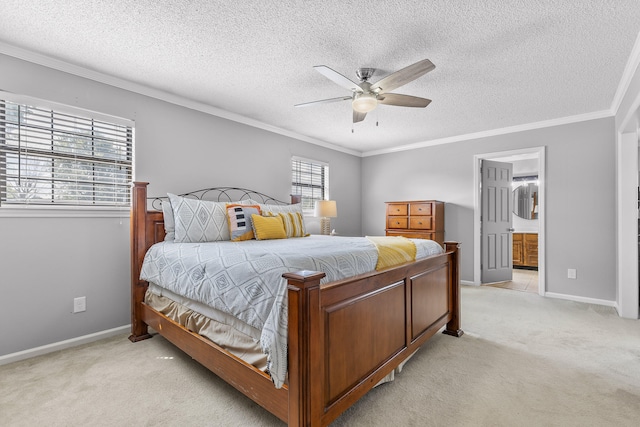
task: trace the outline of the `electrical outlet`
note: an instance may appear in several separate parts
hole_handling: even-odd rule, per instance
[[[74,298],[73,303],[73,313],[77,313],[86,311],[86,297],[82,296],[84,297],[80,297]]]
[[[568,269],[568,273],[567,277],[570,279],[576,279],[577,277],[577,270],[575,269]]]

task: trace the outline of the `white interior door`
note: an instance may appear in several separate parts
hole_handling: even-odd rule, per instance
[[[481,283],[489,283],[512,280],[512,268],[513,264],[512,253],[512,218],[513,200],[511,196],[511,187],[513,168],[513,164],[487,160],[483,160],[481,170]]]

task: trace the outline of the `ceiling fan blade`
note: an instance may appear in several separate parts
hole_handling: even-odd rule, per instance
[[[353,110],[353,123],[356,123],[364,120],[367,114],[368,113],[364,113],[358,112],[355,110]]]
[[[352,99],[351,95],[346,97],[340,97],[321,100],[303,103],[297,104],[293,106],[298,107],[304,107],[319,104],[331,103],[336,102],[347,100],[351,100]]]
[[[386,93],[379,96],[377,101],[381,104],[397,106],[423,108],[427,106],[431,103],[430,99],[407,95],[391,93]]]
[[[383,93],[388,92],[408,83],[427,73],[435,68],[435,65],[427,58],[395,72],[373,84],[371,90],[378,93]]]
[[[323,75],[337,84],[345,88],[355,92],[363,92],[362,88],[359,85],[343,75],[328,67],[323,65],[315,66],[313,67]]]

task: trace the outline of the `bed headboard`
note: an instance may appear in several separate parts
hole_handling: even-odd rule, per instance
[[[148,182],[133,182],[131,202],[132,203],[130,220],[131,242],[131,266],[132,294],[132,304],[142,301],[148,285],[145,281],[139,279],[142,263],[147,250],[154,244],[164,240],[165,236],[164,219],[162,210],[162,200],[168,200],[168,197],[147,197],[147,190]],[[250,199],[260,203],[285,205],[290,204],[257,191],[236,187],[213,187],[182,194],[180,196],[203,200],[226,202],[232,202]],[[302,197],[298,195],[291,195],[291,204],[300,203]],[[132,323],[136,325],[142,322],[132,315]]]
[[[164,240],[165,235],[164,222],[162,210],[162,202],[168,200],[168,196],[148,197],[147,192],[148,182],[133,182],[132,197],[131,225],[132,251],[132,262],[136,263],[134,271],[139,273],[144,255],[151,245]],[[301,195],[291,195],[291,202],[285,202],[257,191],[238,187],[212,187],[181,194],[179,196],[203,200],[209,200],[219,202],[233,202],[250,199],[263,204],[276,204],[283,205],[300,203]]]
[[[206,200],[218,202],[235,202],[250,199],[263,204],[270,204],[283,205],[299,203],[301,200],[301,195],[291,195],[291,202],[282,201],[260,192],[253,190],[237,187],[212,187],[185,193],[178,196],[202,200]],[[163,202],[168,200],[168,196],[148,197],[152,210],[161,210]],[[139,183],[134,182],[134,188]]]

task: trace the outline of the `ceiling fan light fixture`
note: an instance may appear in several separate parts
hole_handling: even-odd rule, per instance
[[[364,93],[356,95],[352,102],[352,106],[354,110],[360,113],[367,113],[375,109],[378,103],[375,95],[370,93]]]

